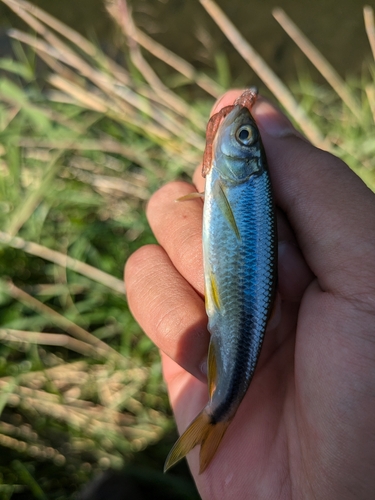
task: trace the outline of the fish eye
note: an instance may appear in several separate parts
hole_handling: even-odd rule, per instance
[[[242,145],[246,146],[250,146],[255,141],[257,137],[257,133],[255,128],[250,125],[241,125],[236,132],[236,140]]]

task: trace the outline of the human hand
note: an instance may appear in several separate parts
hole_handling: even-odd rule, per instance
[[[279,291],[281,306],[278,321],[267,330],[259,362],[252,382],[210,465],[203,474],[199,475],[199,448],[194,449],[187,457],[202,499],[317,499],[322,500],[373,499],[375,487],[375,268],[373,261],[375,250],[375,197],[349,168],[336,157],[315,148],[297,132],[279,110],[260,98],[253,108],[266,151],[278,213],[279,253]],[[174,203],[176,199],[195,190],[193,186],[179,181],[165,186],[152,196],[147,209],[148,218],[160,246],[152,245],[141,248],[128,261],[125,273],[129,303],[135,317],[146,332],[162,351],[164,374],[179,430],[183,432],[208,401],[205,367],[209,338],[204,302],[201,234],[202,230],[202,202]],[[220,100],[214,111],[232,103],[242,91],[230,91]],[[193,178],[196,189],[203,191],[204,181],[198,170]]]

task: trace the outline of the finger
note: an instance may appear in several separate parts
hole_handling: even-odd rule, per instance
[[[357,176],[339,159],[328,153],[314,147],[297,133],[287,118],[275,107],[261,99],[253,108],[253,113],[260,129],[269,164],[276,201],[283,210],[298,237],[298,242],[309,266],[315,275],[319,277],[320,286],[325,290],[344,292],[350,290],[352,294],[356,289],[363,293],[363,283],[375,283],[375,271],[371,261],[375,250],[375,198],[373,194]]]
[[[309,268],[298,246],[296,238],[284,213],[279,209],[276,210],[277,220],[278,246],[278,291],[282,299],[289,301],[296,302],[300,301],[307,287],[315,277]]]
[[[207,403],[208,396],[207,383],[203,383],[190,375],[166,355],[162,355],[162,363],[164,379],[167,386],[169,398],[180,434],[187,429],[188,426]],[[199,450],[198,446],[189,453],[187,458],[192,472],[198,474],[199,468]]]
[[[182,275],[200,294],[204,295],[203,263],[202,258],[202,229],[203,203],[200,199],[176,202],[177,199],[194,191],[193,185],[181,182],[173,182],[164,186],[151,197],[147,209],[147,214],[150,225],[159,243],[165,250],[176,268]]]
[[[210,115],[211,116],[216,113],[221,109],[227,106],[232,105],[233,105],[234,101],[244,92],[244,89],[231,89],[224,94],[217,100],[212,109]]]
[[[202,165],[199,165],[196,169],[193,175],[193,182],[198,192],[204,192],[205,188],[205,179],[202,175]]]
[[[160,349],[189,372],[201,380],[205,380],[204,371],[209,339],[204,302],[201,298],[174,267],[163,249],[155,245],[150,245],[141,248],[128,259],[125,269],[125,276],[129,306],[134,316],[145,332]]]
[[[207,402],[208,397],[207,386],[207,382],[202,382],[197,380],[190,374],[163,352],[161,356],[162,360],[163,374],[168,390],[170,402],[175,414],[180,430],[185,430],[187,426],[193,419],[196,416],[197,410],[201,410]],[[185,408],[183,412],[179,411],[177,403],[183,393],[189,403]],[[189,395],[187,398],[185,391],[189,390]]]

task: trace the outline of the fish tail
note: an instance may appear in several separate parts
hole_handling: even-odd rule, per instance
[[[206,406],[202,411],[193,421],[176,442],[170,452],[165,462],[164,471],[165,472],[176,463],[185,456],[197,445],[201,444],[200,457],[200,466],[199,475],[205,470],[211,461],[230,422],[214,422],[211,415],[207,411]]]

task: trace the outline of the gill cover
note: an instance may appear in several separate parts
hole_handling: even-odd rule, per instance
[[[221,124],[214,142],[214,161],[213,166],[219,173],[222,180],[231,183],[241,183],[247,181],[251,175],[259,174],[263,171],[262,164],[264,164],[265,158],[258,129],[250,112],[246,107],[235,106],[231,112],[226,116]]]

